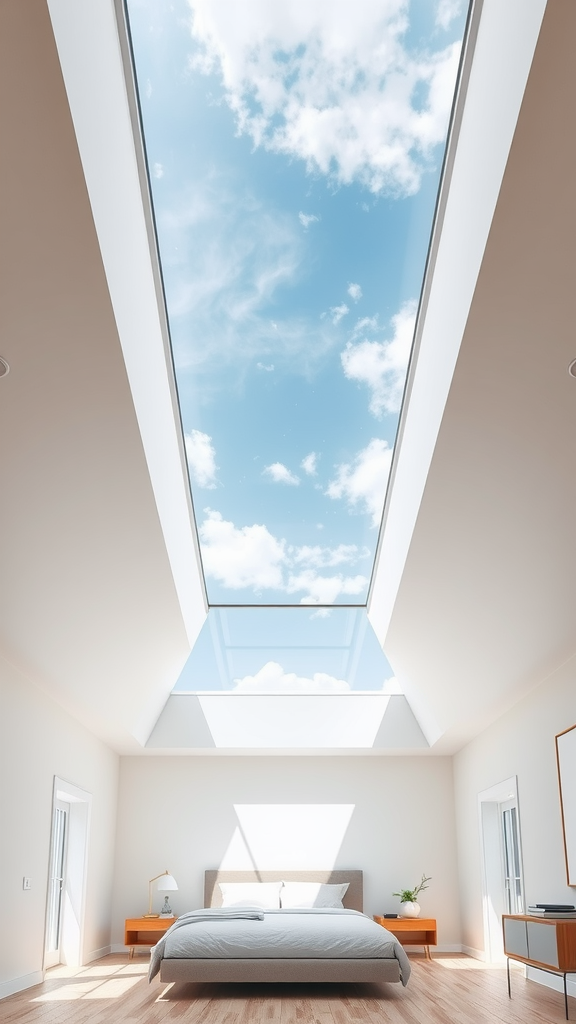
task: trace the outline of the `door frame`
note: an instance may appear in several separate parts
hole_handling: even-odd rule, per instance
[[[88,846],[92,797],[91,793],[57,776],[54,776],[52,798],[52,815],[50,835],[50,850],[51,852],[54,823],[54,810],[57,800],[69,804],[66,866],[62,897],[62,917],[60,943],[60,962],[75,967],[84,965],[84,935]],[[48,876],[47,883],[44,946],[43,955],[44,960],[43,969],[47,968],[46,955],[50,880]]]
[[[513,776],[479,793],[478,798],[479,829],[481,849],[482,875],[482,890],[485,958],[487,962],[498,963],[505,961],[503,946],[501,919],[502,914],[507,912],[504,893],[504,860],[503,837],[500,809],[501,804],[513,801],[517,809],[518,837],[520,868],[523,889],[523,861],[520,813],[517,776]]]

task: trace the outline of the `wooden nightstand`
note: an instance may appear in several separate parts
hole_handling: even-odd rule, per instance
[[[385,918],[381,916],[374,915],[373,920],[393,934],[403,946],[414,945],[424,946],[426,958],[431,959],[430,945],[437,945],[437,925],[435,919],[413,918]]]
[[[125,945],[130,947],[130,952],[129,957],[132,958],[134,954],[134,948],[138,946],[147,946],[151,947],[157,943],[161,937],[175,921],[176,917],[168,918],[138,918],[125,920]]]

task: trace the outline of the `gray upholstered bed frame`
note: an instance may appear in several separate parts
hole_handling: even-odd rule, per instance
[[[160,977],[162,982],[294,982],[397,982],[401,980],[398,960],[380,959],[181,959],[164,959],[161,964]],[[334,884],[346,881],[350,883],[342,904],[349,909],[363,911],[363,871],[235,871],[207,870],[205,874],[205,907],[221,905],[221,894],[217,882],[280,881],[310,881]]]
[[[217,882],[276,882],[282,880],[289,882],[313,882],[335,884],[349,882],[349,887],[343,899],[343,907],[363,912],[363,872],[358,870],[304,871],[262,871],[250,870],[238,871],[209,870],[205,872],[204,907],[220,907],[222,903],[221,891]]]

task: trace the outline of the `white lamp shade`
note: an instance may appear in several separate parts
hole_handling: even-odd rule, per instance
[[[178,890],[178,886],[176,881],[172,875],[168,873],[161,875],[158,881],[157,886],[157,890],[162,892],[167,891],[173,891]]]

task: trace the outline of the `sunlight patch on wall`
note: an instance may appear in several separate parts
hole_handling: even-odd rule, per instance
[[[220,869],[237,870],[259,869],[264,870],[298,869],[321,870],[334,868],[354,810],[355,804],[263,804],[243,805],[235,804],[234,808],[239,822],[220,864]]]

